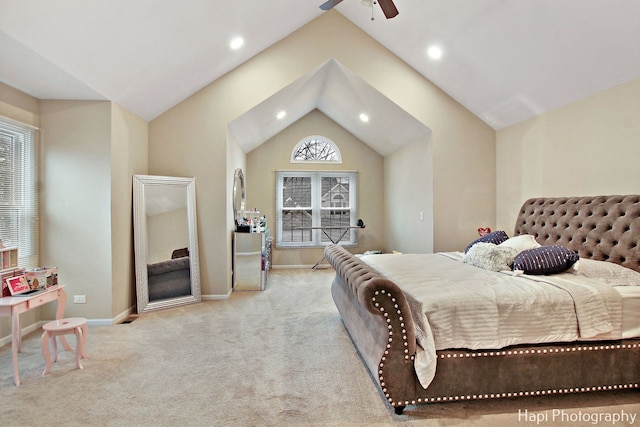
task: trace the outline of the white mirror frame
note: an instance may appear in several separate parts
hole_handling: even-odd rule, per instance
[[[201,302],[201,295],[196,215],[195,188],[195,178],[189,178],[145,175],[133,175],[133,182],[134,245],[135,255],[135,266],[137,305],[137,312],[141,313],[183,305]],[[157,185],[184,187],[187,193],[187,214],[189,241],[189,252],[191,295],[170,298],[149,302],[149,296],[147,266],[148,262],[147,245],[147,217],[145,199],[145,187]]]

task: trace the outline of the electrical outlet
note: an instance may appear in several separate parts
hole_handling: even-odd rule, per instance
[[[83,304],[87,302],[86,299],[86,295],[74,295],[73,300],[74,303],[78,303]]]

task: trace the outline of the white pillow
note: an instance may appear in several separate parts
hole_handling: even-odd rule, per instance
[[[595,279],[599,279],[604,281],[612,286],[640,286],[640,273],[629,268],[610,262],[581,258],[574,266],[576,274]]]
[[[506,247],[501,247],[492,243],[479,242],[473,245],[463,257],[463,262],[488,270],[495,271],[499,271],[510,270],[517,252],[514,248]]]
[[[516,249],[518,254],[519,253],[525,250],[533,249],[537,248],[541,246],[535,239],[533,235],[526,234],[512,237],[505,241],[499,244],[498,246],[503,247],[508,247]]]

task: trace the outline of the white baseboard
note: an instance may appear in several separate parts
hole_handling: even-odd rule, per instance
[[[224,300],[229,299],[232,293],[232,290],[229,290],[227,294],[217,295],[202,295],[201,297],[203,301],[220,300]]]
[[[114,318],[112,319],[87,319],[88,326],[108,326],[120,323],[131,315],[134,311],[134,307],[130,307],[130,308],[124,311]],[[48,320],[41,320],[22,328],[22,335],[23,337],[30,333],[40,329]],[[6,345],[11,344],[12,340],[12,335],[7,335],[7,336],[0,338],[0,347]]]
[[[44,323],[46,323],[46,321],[38,321],[22,329],[22,336],[24,336],[28,334],[41,328]],[[12,337],[13,336],[10,335],[0,338],[0,347],[9,344],[11,344],[12,340]]]

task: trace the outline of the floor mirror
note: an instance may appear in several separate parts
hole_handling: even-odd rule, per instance
[[[137,307],[137,312],[140,313],[200,302],[201,296],[196,217],[195,178],[142,175],[133,175],[133,188],[134,239]]]

